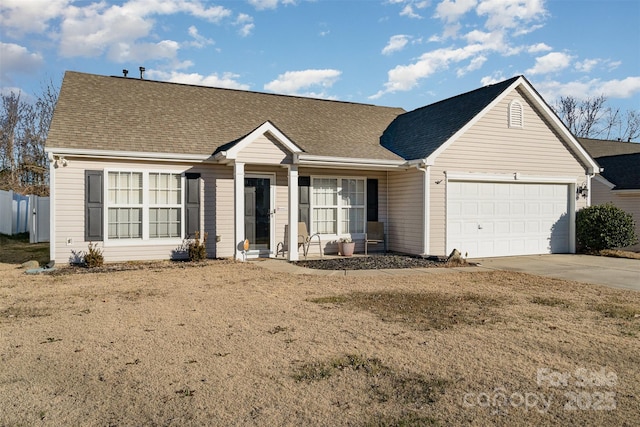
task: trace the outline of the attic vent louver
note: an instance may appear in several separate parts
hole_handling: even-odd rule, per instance
[[[523,107],[520,101],[514,100],[509,103],[508,112],[508,124],[509,128],[524,128],[524,114]]]

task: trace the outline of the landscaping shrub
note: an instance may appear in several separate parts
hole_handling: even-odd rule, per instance
[[[207,259],[206,245],[206,241],[209,234],[205,232],[202,237],[202,241],[200,238],[200,232],[196,231],[194,240],[189,242],[188,247],[188,256],[190,261],[201,261]]]
[[[98,248],[98,244],[90,242],[88,246],[88,251],[84,255],[84,265],[89,268],[102,267],[104,262],[103,251]]]
[[[632,216],[628,213],[618,208],[612,204],[609,203],[601,205],[597,205],[584,208],[578,211],[576,217],[576,236],[579,249],[590,251],[596,251],[629,246],[635,244],[638,240],[635,234],[635,223]]]

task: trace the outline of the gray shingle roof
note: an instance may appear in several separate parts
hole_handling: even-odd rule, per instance
[[[160,82],[130,78],[101,76],[74,72],[66,72],[46,145],[50,148],[102,150],[210,155],[222,146],[241,139],[266,121],[270,121],[291,140],[308,154],[344,157],[382,159],[400,159],[397,155],[380,146],[380,136],[395,117],[405,112],[403,109],[334,101]]]
[[[518,76],[499,83],[483,87],[412,111],[398,116],[391,124],[382,136],[382,145],[405,159],[409,160],[426,158],[469,122],[520,77]]]
[[[610,182],[615,185],[615,190],[628,189],[640,189],[640,143],[623,142],[582,138],[578,138],[579,142],[604,170],[601,175]]]

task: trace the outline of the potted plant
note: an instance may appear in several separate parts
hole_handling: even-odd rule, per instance
[[[349,237],[344,237],[346,238],[341,238],[339,241],[339,253],[344,256],[352,256],[354,252],[355,248],[355,242]]]

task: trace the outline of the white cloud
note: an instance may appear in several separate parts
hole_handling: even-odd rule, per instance
[[[188,29],[189,34],[194,40],[188,43],[188,45],[198,48],[201,48],[207,45],[214,44],[214,41],[203,36],[199,34],[197,27],[192,25]]]
[[[444,0],[436,6],[436,13],[434,16],[450,23],[455,22],[462,16],[474,8],[477,4],[477,0]]]
[[[395,4],[403,6],[399,14],[400,16],[404,16],[415,19],[422,19],[423,17],[417,13],[416,13],[415,9],[421,10],[427,8],[431,4],[431,0],[389,0],[388,2],[391,4]]]
[[[459,68],[456,73],[457,77],[461,77],[469,72],[477,70],[481,68],[482,66],[488,59],[486,56],[480,55],[481,56],[474,57],[466,67]]]
[[[478,5],[476,11],[479,16],[487,16],[485,27],[492,30],[499,29],[503,29],[520,27],[524,24],[544,18],[547,13],[545,9],[543,0],[483,0]]]
[[[0,58],[2,58],[2,65],[0,68],[0,83],[7,84],[13,80],[9,77],[13,74],[25,74],[34,72],[45,63],[41,54],[29,52],[27,48],[16,44],[0,42]]]
[[[420,19],[423,17],[418,14],[414,12],[413,7],[411,4],[407,4],[409,5],[405,5],[405,6],[400,13],[400,16],[404,16],[415,19]]]
[[[302,92],[302,90],[312,87],[319,86],[323,88],[329,88],[334,84],[341,74],[341,71],[333,69],[310,69],[301,71],[289,71],[279,75],[277,79],[270,82],[264,85],[264,89],[274,92],[284,94],[311,96],[321,97],[325,98],[326,96],[323,92],[319,93],[311,92]]]
[[[170,40],[164,40],[157,43],[139,43],[131,44],[122,42],[115,44],[110,47],[107,55],[108,59],[114,62],[120,63],[136,61],[144,61],[152,59],[175,59],[180,46],[177,42]]]
[[[25,34],[32,33],[43,33],[49,29],[49,21],[61,16],[72,0],[3,0],[0,10],[0,26],[6,29],[11,36],[18,38]]]
[[[468,59],[482,52],[485,48],[479,44],[468,45],[463,48],[447,48],[439,49],[423,54],[417,62],[407,65],[400,65],[396,67],[388,72],[388,79],[384,89],[371,96],[370,99],[376,99],[387,93],[391,93],[399,91],[407,91],[412,89],[418,84],[419,80],[426,78],[439,71],[447,69],[450,64],[460,62]]]
[[[547,52],[552,49],[542,42],[530,46],[513,44],[510,39],[518,34],[525,34],[539,27],[547,15],[543,0],[442,0],[436,5],[434,16],[443,22],[442,32],[429,38],[430,42],[441,43],[448,40],[452,41],[453,45],[424,53],[418,60],[410,64],[397,66],[388,71],[388,78],[383,89],[370,97],[376,99],[387,93],[410,90],[417,86],[420,80],[427,78],[435,73],[448,69],[458,63],[465,61],[467,65],[458,67],[455,72],[459,77],[478,69],[490,59],[488,54],[497,53],[504,57],[511,56],[527,51],[531,53]],[[536,65],[529,70],[533,73],[540,73],[565,68],[573,58],[568,55],[560,57],[557,53],[551,56],[538,58]],[[484,19],[481,27],[470,26],[468,19],[472,14]],[[407,0],[394,2],[406,6],[412,6],[414,2]],[[471,28],[468,32],[461,35],[457,34],[464,28]]]
[[[600,85],[600,91],[608,97],[613,98],[628,98],[640,92],[640,76],[636,76],[632,77],[628,77],[622,80],[611,80],[604,82]]]
[[[256,25],[253,22],[253,17],[244,13],[240,13],[235,21],[235,25],[240,26],[239,33],[241,36],[246,37],[250,35]]]
[[[601,62],[599,59],[584,59],[586,60],[576,62],[575,65],[576,70],[582,72],[590,72],[597,65]]]
[[[506,79],[502,73],[501,72],[497,72],[490,76],[486,76],[482,77],[480,81],[483,86],[486,86],[494,84],[505,80]]]
[[[3,22],[10,18],[9,26],[18,25],[23,21],[31,19],[36,23],[28,28],[33,31],[48,32],[48,22],[55,18],[60,20],[59,27],[48,33],[52,38],[59,41],[60,54],[65,57],[85,56],[90,57],[99,56],[107,52],[110,58],[122,58],[127,56],[127,52],[139,52],[148,47],[149,43],[138,44],[138,40],[150,36],[155,25],[154,16],[183,13],[215,23],[231,15],[231,11],[220,6],[206,4],[199,0],[192,1],[184,0],[130,0],[120,4],[114,4],[104,1],[87,3],[83,2],[73,3],[69,1],[56,0],[45,3],[57,6],[44,7],[41,13],[37,14],[32,6],[32,2],[22,2],[17,6],[14,0],[9,0],[11,4],[7,13],[3,7],[2,18]],[[167,57],[170,46],[164,41],[151,46],[153,52],[157,52],[161,59]],[[196,42],[208,44],[208,40],[200,37]]]
[[[640,93],[640,76],[633,76],[620,80],[616,79],[605,81],[597,79],[573,81],[564,83],[557,81],[545,81],[536,83],[536,87],[543,97],[549,102],[562,96],[570,96],[581,99],[603,95],[608,98],[629,98]]]
[[[407,44],[409,40],[409,36],[405,35],[392,35],[387,44],[382,50],[382,54],[388,55],[394,52],[402,50]]]
[[[525,73],[531,75],[557,72],[566,68],[569,66],[573,57],[565,53],[559,52],[551,52],[549,54],[536,58],[535,65],[531,68],[525,71]]]
[[[203,86],[217,87],[234,89],[247,90],[251,87],[248,85],[240,83],[237,80],[240,75],[228,72],[224,73],[220,76],[216,73],[206,76],[196,73],[182,73],[175,71],[168,72],[157,70],[148,70],[146,76],[151,79],[179,83],[189,84]]]
[[[552,50],[552,48],[544,43],[538,43],[527,47],[527,52],[530,53],[538,53]]]
[[[606,60],[605,63],[607,67],[607,70],[610,71],[614,70],[619,67],[622,63],[622,61],[616,61]]]
[[[284,5],[293,5],[297,2],[294,0],[249,0],[249,2],[252,6],[258,10],[272,9],[276,9],[281,2]]]

